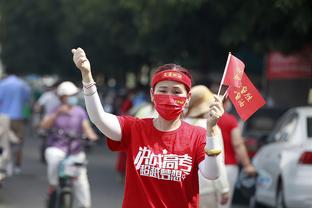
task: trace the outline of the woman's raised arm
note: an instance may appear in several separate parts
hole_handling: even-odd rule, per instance
[[[90,63],[85,54],[84,50],[80,48],[72,49],[73,56],[73,60],[77,68],[80,70],[82,77],[84,95],[86,106],[87,111],[90,118],[91,122],[95,124],[98,129],[106,136],[111,139],[117,141],[121,141],[121,128],[117,116],[106,112],[104,110],[101,103],[91,71],[91,67]]]

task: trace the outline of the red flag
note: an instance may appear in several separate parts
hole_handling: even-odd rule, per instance
[[[241,86],[241,81],[244,71],[245,66],[243,62],[241,60],[230,54],[229,57],[228,63],[226,69],[223,85],[226,85],[230,87],[232,86],[237,88]]]
[[[229,97],[233,104],[240,117],[245,121],[254,113],[266,103],[264,99],[249,79],[245,73],[244,72],[241,81],[241,85],[239,88],[231,87],[228,88]]]

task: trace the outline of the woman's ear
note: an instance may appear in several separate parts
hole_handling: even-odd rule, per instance
[[[154,90],[153,88],[150,88],[150,93],[151,101],[153,104],[154,101],[154,97],[153,95],[154,93],[153,94]]]

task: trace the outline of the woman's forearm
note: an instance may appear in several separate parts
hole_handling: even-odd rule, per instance
[[[220,176],[216,181],[216,187],[219,193],[224,193],[229,192],[230,189],[227,175],[226,168],[224,163],[224,159],[222,154],[220,158],[218,158],[220,161]]]
[[[251,163],[248,154],[243,138],[242,138],[240,129],[237,127],[238,128],[234,128],[231,133],[232,139],[232,144],[234,148],[234,150],[237,156],[239,161],[241,162],[244,167],[250,165],[251,165]]]
[[[239,160],[244,167],[252,164],[251,163],[251,162],[249,158],[247,150],[244,144],[245,143],[243,143],[235,145],[234,149],[237,156]]]
[[[208,156],[206,153],[205,158],[199,165],[199,169],[201,173],[206,179],[213,180],[217,179],[219,177],[220,173],[221,158],[220,154],[215,156]],[[216,149],[220,149],[220,147],[218,143],[217,138],[209,137],[207,135],[206,141],[206,145],[205,149],[208,150]]]
[[[91,85],[93,86],[87,88],[85,87],[83,88],[86,107],[89,116],[91,121],[103,134],[111,139],[116,141],[120,141],[121,139],[121,128],[118,120],[116,116],[112,114],[105,112],[102,106],[95,84]],[[84,84],[86,84],[85,81]]]
[[[92,78],[92,73],[90,72],[82,72],[81,75],[82,75],[82,79],[83,83],[93,83],[94,81],[93,76]]]
[[[54,113],[50,115],[43,118],[42,122],[40,123],[40,127],[46,129],[48,129],[52,127],[53,126],[56,119],[58,115],[57,113]]]

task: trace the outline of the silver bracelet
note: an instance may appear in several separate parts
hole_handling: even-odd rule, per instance
[[[89,88],[84,87],[83,90],[83,94],[87,96],[91,96],[97,92],[97,89],[95,83],[90,86],[87,87]]]
[[[91,88],[93,85],[96,85],[96,82],[94,82],[86,83],[82,81],[83,87],[87,89]]]

